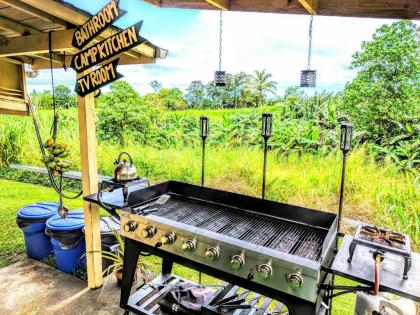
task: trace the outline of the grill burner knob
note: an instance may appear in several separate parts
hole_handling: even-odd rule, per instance
[[[137,226],[137,225],[134,221],[131,221],[127,222],[124,226],[124,231],[127,232],[132,232],[136,230]]]
[[[242,267],[243,267],[245,263],[244,258],[242,255],[234,255],[231,259],[231,261],[230,262],[233,269],[238,270]]]
[[[262,264],[257,267],[257,269],[259,274],[262,279],[267,279],[271,276],[273,271],[272,272],[272,267],[268,264]]]
[[[213,261],[219,258],[219,251],[218,249],[214,247],[209,247],[211,248],[208,248],[205,254],[206,258],[211,261]]]
[[[286,276],[289,286],[295,289],[299,288],[303,286],[303,279],[300,273],[296,272],[298,273],[293,273],[289,274]]]
[[[152,238],[156,233],[156,228],[155,228],[151,226],[147,226],[142,232],[142,236],[145,238]]]
[[[176,239],[176,237],[174,233],[169,232],[167,233],[163,236],[161,238],[161,243],[165,245],[169,245],[174,243]]]
[[[195,251],[196,247],[197,247],[196,242],[195,240],[189,240],[185,241],[182,245],[182,250],[191,252]]]

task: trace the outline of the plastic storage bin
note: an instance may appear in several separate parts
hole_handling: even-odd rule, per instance
[[[120,232],[120,221],[116,218],[112,216],[108,216],[106,217],[102,217],[100,221],[101,245],[102,251],[114,252],[115,248],[119,248],[118,244],[119,244],[117,240],[113,231]],[[104,272],[113,262],[111,260],[103,258],[102,261],[102,268]]]
[[[49,236],[44,233],[46,225],[46,221],[55,214],[57,213],[58,203],[52,202],[40,202],[22,208],[18,211],[16,219],[17,224],[22,230],[24,234],[25,243],[27,255],[30,258],[41,260],[47,258],[52,252],[52,248]]]
[[[86,263],[85,254],[85,241],[83,229],[84,227],[84,217],[83,210],[75,210],[69,212],[67,217],[64,219],[57,214],[47,220],[45,233],[51,236],[51,242],[56,258],[56,263],[59,270],[68,273],[72,273],[79,269],[85,268]]]

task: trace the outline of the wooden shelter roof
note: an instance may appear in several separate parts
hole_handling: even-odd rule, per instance
[[[33,69],[50,68],[48,49],[48,32],[53,31],[52,35],[53,67],[69,66],[71,59],[71,55],[78,51],[70,44],[74,29],[84,23],[92,15],[87,12],[81,10],[62,1],[44,0],[0,0],[0,58],[11,58],[31,65]],[[156,46],[146,40],[146,42],[120,55],[120,64],[131,64],[154,63],[156,58],[166,58],[167,51]],[[110,27],[99,36],[104,38],[120,30],[115,27]]]
[[[387,18],[404,19],[420,19],[420,0],[144,0],[160,7],[171,8],[205,9],[209,10],[214,9],[220,9],[234,11],[262,12],[269,13],[306,14],[312,14],[332,16],[357,17]]]

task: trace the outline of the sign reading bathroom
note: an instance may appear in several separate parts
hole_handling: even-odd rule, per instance
[[[126,13],[126,11],[119,9],[119,0],[112,0],[105,6],[101,10],[82,25],[75,30],[72,41],[72,45],[77,48],[81,49],[101,33],[109,26],[120,17]]]
[[[116,69],[119,61],[119,59],[115,59],[99,68],[79,78],[76,83],[75,92],[80,96],[84,96],[114,81],[123,77],[123,74],[118,73]]]
[[[139,34],[143,21],[141,21],[101,41],[96,43],[74,55],[70,65],[75,71],[79,73],[91,68],[93,66],[108,60],[119,54],[137,46],[145,41]]]

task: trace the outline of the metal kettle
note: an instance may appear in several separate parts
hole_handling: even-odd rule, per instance
[[[114,174],[113,179],[118,182],[123,182],[130,181],[136,179],[137,179],[137,173],[136,168],[133,164],[133,161],[131,156],[126,152],[121,152],[118,157],[114,164],[115,165],[114,170]],[[129,164],[125,158],[121,163],[121,157],[125,154],[129,159]]]

